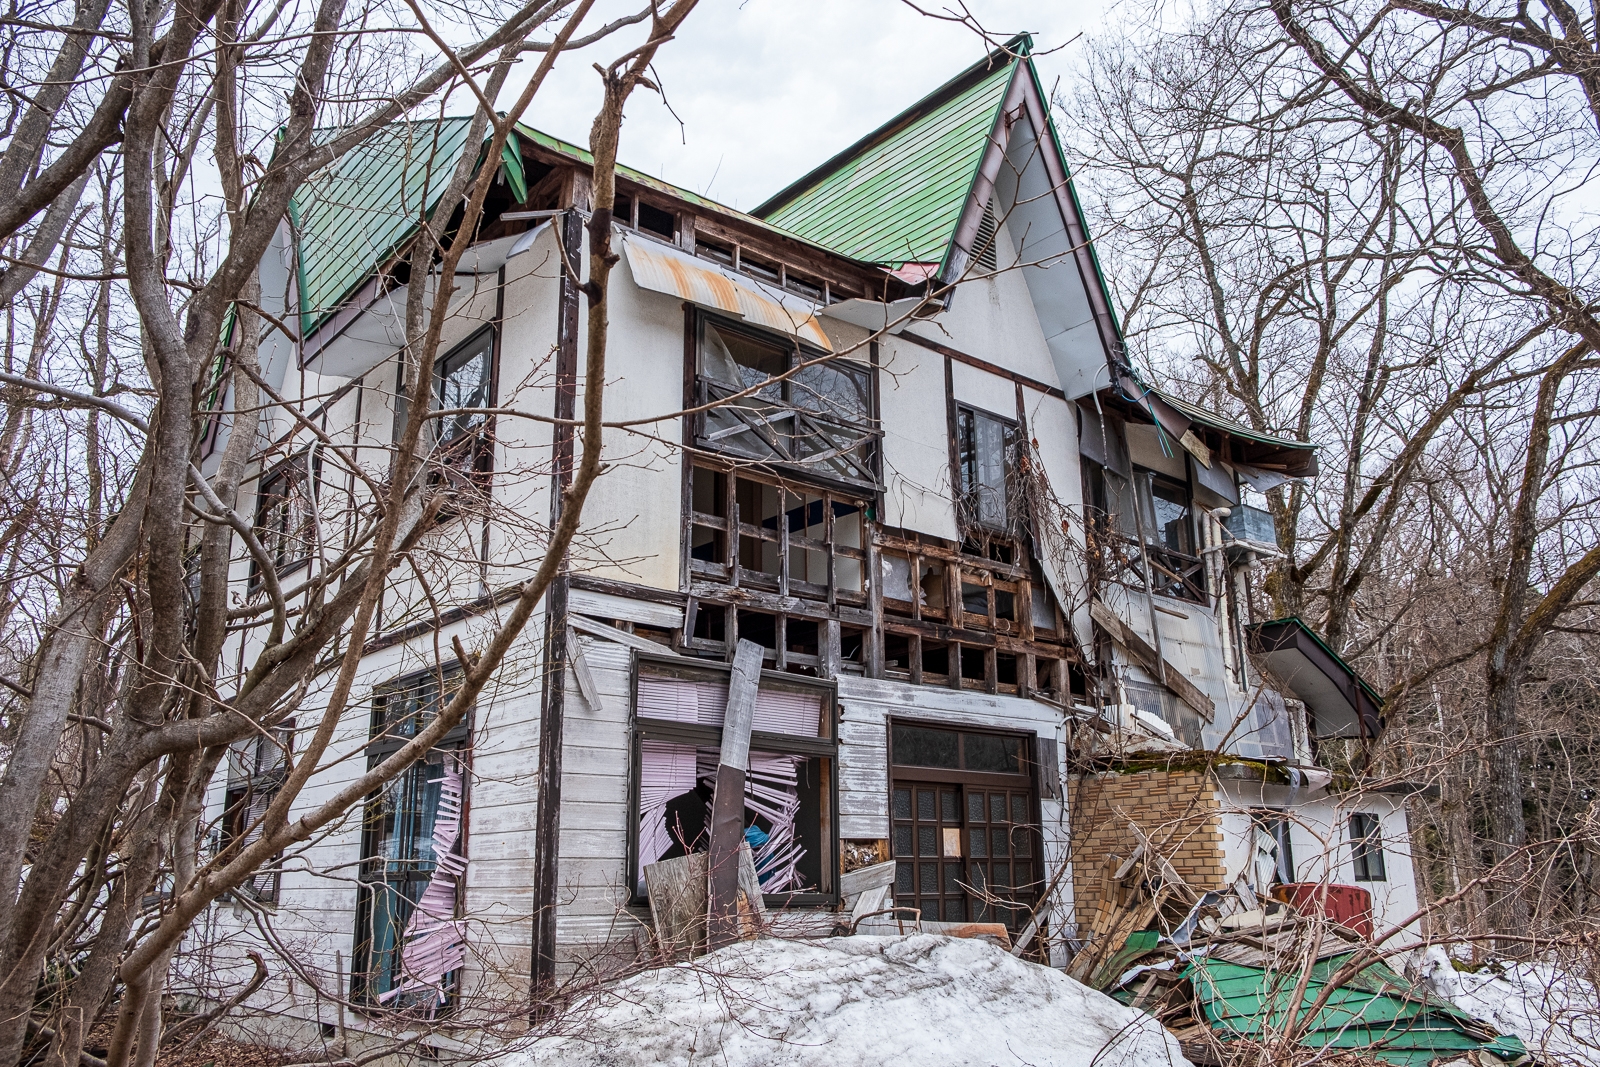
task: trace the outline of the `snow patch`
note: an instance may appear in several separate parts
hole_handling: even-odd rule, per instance
[[[1457,1008],[1489,1023],[1501,1032],[1517,1035],[1540,1062],[1600,1067],[1600,993],[1592,983],[1548,963],[1492,962],[1477,972],[1457,971],[1444,947],[1433,946],[1421,952],[1411,967],[1428,991],[1454,1004]]]
[[[558,1036],[542,1038],[525,1049],[499,1058],[494,1067],[621,1067],[704,1064],[726,1067],[877,1067],[901,1063],[938,1067],[1174,1067],[1187,1064],[1175,1039],[1146,1014],[1124,1006],[1050,968],[1025,962],[984,941],[921,934],[908,936],[858,936],[803,943],[771,939],[737,944],[689,963],[646,972],[617,983],[575,1007]]]

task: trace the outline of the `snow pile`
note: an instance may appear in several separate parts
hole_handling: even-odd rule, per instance
[[[886,937],[860,936],[802,943],[772,939],[740,943],[692,962],[642,973],[607,988],[562,1022],[562,1036],[548,1037],[500,1059],[496,1067],[620,1067],[703,1064],[721,1067],[870,1067],[902,1063],[930,1067],[1168,1067],[1186,1064],[1174,1039],[1152,1019],[1049,968],[1025,962],[986,942],[929,935]]]
[[[1550,1063],[1600,1067],[1600,993],[1591,982],[1548,963],[1491,962],[1475,973],[1456,970],[1444,948],[1435,945],[1423,952],[1414,969],[1429,991],[1501,1031],[1521,1038],[1538,1060]]]

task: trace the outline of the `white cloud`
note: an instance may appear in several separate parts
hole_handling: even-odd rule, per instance
[[[968,27],[920,15],[901,0],[702,0],[677,38],[661,49],[656,68],[682,127],[655,94],[638,90],[630,102],[622,133],[621,162],[746,211],[983,57],[988,47]],[[529,112],[531,125],[568,140],[587,146],[589,125],[599,101],[599,77],[589,64],[617,55],[642,38],[642,32],[620,37],[559,61]],[[1079,4],[1044,4],[1014,0],[971,0],[971,10],[993,35],[1032,31],[1036,50],[1055,49],[1078,33],[1094,29],[1114,0],[1087,0]],[[1081,41],[1038,60],[1046,89],[1082,55]],[[623,0],[604,0],[590,24],[615,17],[634,5]]]

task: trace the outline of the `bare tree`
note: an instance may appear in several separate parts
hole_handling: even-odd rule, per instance
[[[412,6],[390,31],[375,31],[341,0],[324,0],[312,11],[220,0],[166,9],[88,2],[58,27],[59,6],[42,5],[21,27],[40,46],[8,52],[8,81],[33,87],[6,117],[11,135],[0,169],[17,193],[0,210],[11,323],[31,328],[32,345],[6,345],[4,443],[7,499],[22,506],[4,532],[6,628],[28,652],[6,664],[0,811],[0,915],[0,1061],[16,1061],[33,1032],[47,1035],[51,1063],[76,1064],[87,1025],[119,984],[123,988],[107,1062],[151,1064],[161,1037],[161,993],[173,951],[196,915],[288,846],[312,838],[413,762],[456,723],[497,669],[562,563],[600,467],[613,177],[623,106],[696,2],[679,0],[600,27],[585,26],[594,0],[547,0],[462,13]],[[433,477],[440,443],[431,381],[452,287],[429,293],[429,274],[449,279],[478,229],[496,168],[469,148],[446,175],[438,212],[417,205],[406,300],[407,405],[403,431],[383,471],[369,471],[336,442],[321,442],[351,482],[347,543],[291,589],[256,533],[242,488],[258,460],[255,424],[266,405],[283,407],[302,433],[317,435],[307,408],[274,395],[259,373],[257,344],[264,331],[291,329],[264,310],[258,267],[297,187],[389,123],[462,92],[477,102],[465,142],[494,162],[561,54],[643,21],[647,38],[601,71],[605,94],[591,133],[593,195],[585,294],[589,304],[581,456],[529,577],[480,649],[458,651],[466,670],[461,689],[427,728],[334,797],[290,815],[310,777],[326,763],[385,584],[433,529],[450,493]],[[289,758],[283,787],[249,832],[212,857],[198,851],[204,789],[234,741],[270,731],[292,716],[330,654],[339,664],[307,745]],[[232,429],[213,477],[200,475],[197,448],[230,385]],[[540,59],[509,109],[495,110],[519,54],[532,50]],[[229,569],[242,551],[254,562],[260,587],[241,603],[230,590]],[[230,630],[247,634],[250,658],[228,666],[220,656]],[[89,482],[57,497],[53,480],[86,459]],[[83,325],[74,345],[63,344],[66,305]],[[159,883],[166,888],[158,914],[145,915],[142,901]],[[204,180],[222,188],[220,213],[201,198]],[[38,431],[49,408],[60,412],[49,441]],[[99,209],[78,209],[86,188],[99,195]]]

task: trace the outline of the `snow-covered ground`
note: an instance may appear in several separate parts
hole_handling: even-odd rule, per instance
[[[1420,955],[1411,968],[1432,993],[1452,1002],[1460,1009],[1486,1021],[1502,1032],[1519,1036],[1540,1061],[1559,1066],[1600,1067],[1600,993],[1592,983],[1547,963],[1492,963],[1475,972],[1456,971],[1443,947],[1433,946]]]
[[[609,987],[562,1022],[563,1036],[544,1038],[524,1050],[501,1057],[495,1067],[631,1067],[702,1064],[726,1067],[883,1067],[890,1064],[947,1067],[1176,1067],[1187,1065],[1171,1035],[1146,1014],[1130,1009],[1050,968],[1024,962],[983,941],[914,934],[891,937],[860,936],[813,942],[790,942],[774,939],[741,943],[686,964],[645,972]]]

